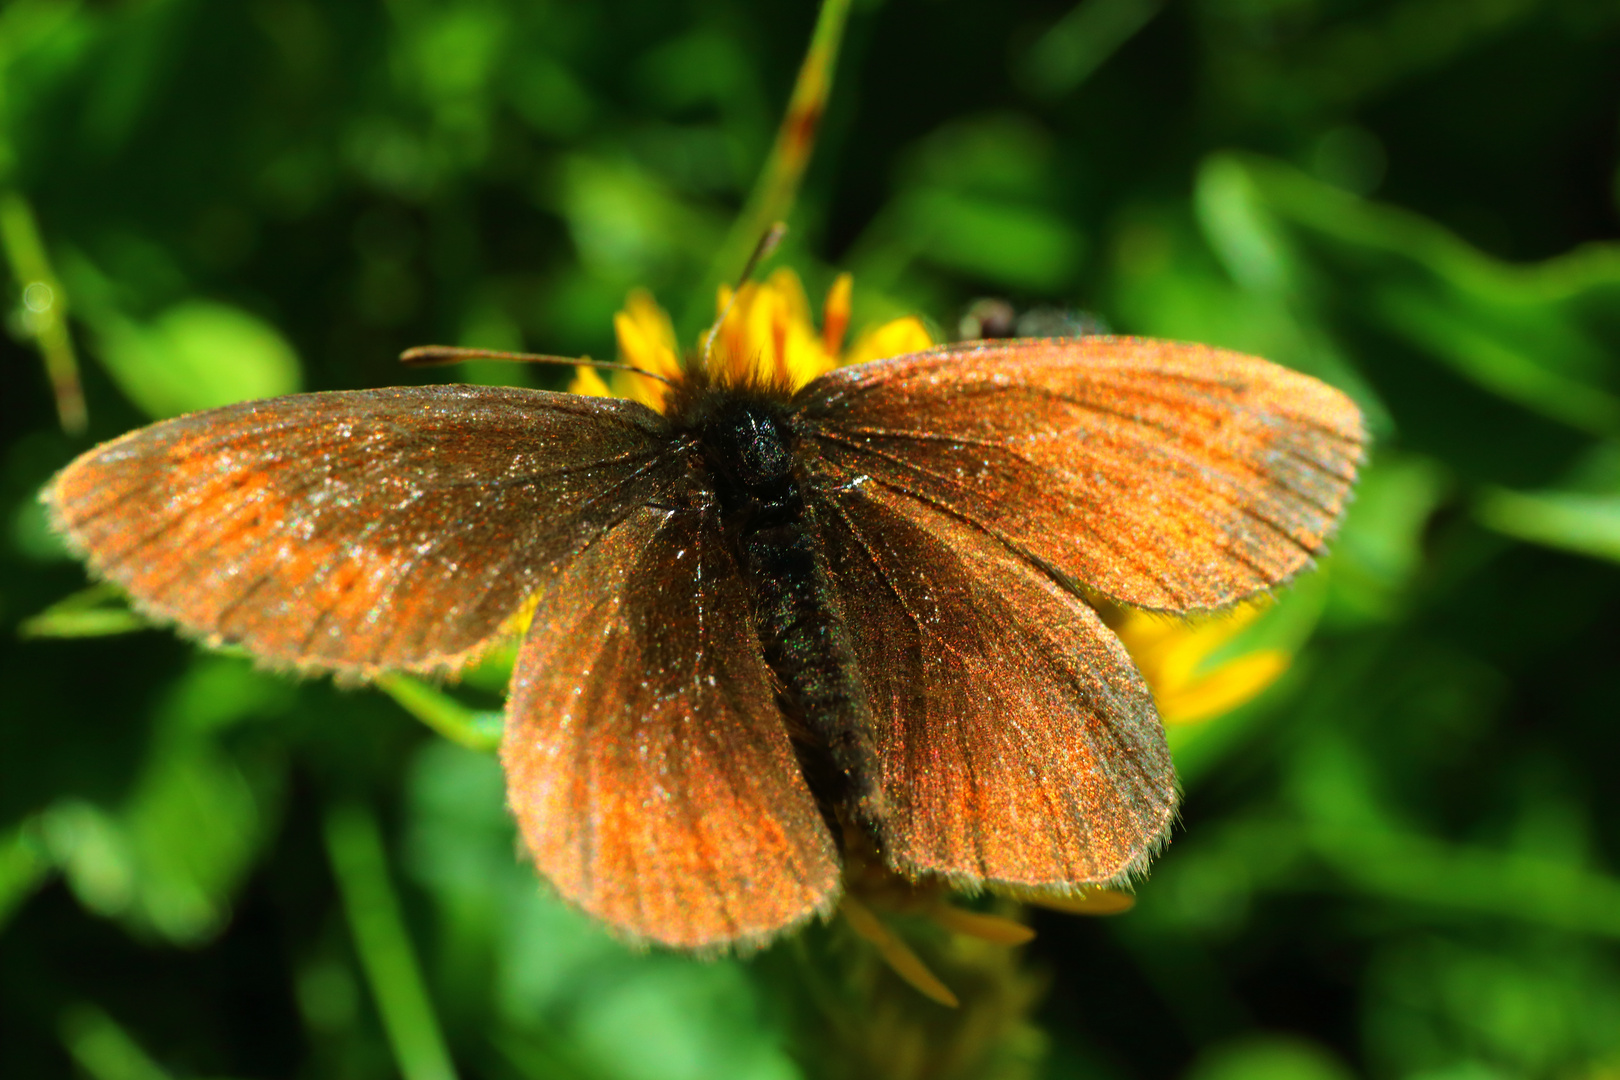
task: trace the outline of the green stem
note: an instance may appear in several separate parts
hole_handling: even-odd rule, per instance
[[[63,598],[37,614],[23,620],[17,627],[18,636],[24,638],[73,638],[118,635],[152,628],[150,623],[126,605],[122,591],[106,583],[97,583]]]
[[[1072,9],[1035,42],[1021,66],[1020,76],[1029,89],[1044,97],[1055,98],[1074,90],[1157,14],[1163,6],[1163,0],[1084,0]]]
[[[27,819],[0,836],[0,932],[4,929],[11,916],[48,878],[52,865],[36,837],[37,819]]]
[[[347,803],[331,807],[326,818],[326,844],[359,956],[397,1063],[405,1080],[455,1080],[456,1075],[404,924],[398,898],[390,881],[383,843],[373,814],[360,804]]]
[[[51,268],[34,213],[26,198],[14,189],[0,190],[0,247],[9,263],[24,309],[26,324],[38,342],[52,388],[60,424],[70,435],[84,432],[88,419],[76,358],[66,324],[67,296]]]
[[[833,81],[837,57],[848,16],[851,0],[823,0],[807,54],[800,68],[788,106],[771,151],[750,196],[723,243],[689,308],[692,325],[710,322],[708,311],[719,283],[731,281],[740,272],[767,229],[788,216],[811,157]]]
[[[1606,938],[1620,938],[1620,880],[1559,861],[1476,846],[1448,844],[1416,834],[1319,826],[1309,832],[1313,846],[1339,873],[1365,890],[1403,901],[1524,920]]]
[[[500,712],[481,711],[469,709],[448,695],[421,680],[401,674],[386,674],[376,679],[376,685],[410,713],[445,738],[467,748],[490,753],[500,747],[502,719]]]
[[[61,1037],[75,1061],[93,1080],[170,1080],[170,1074],[154,1061],[138,1043],[115,1021],[99,1008],[81,1004],[70,1008],[63,1014],[60,1024]]]

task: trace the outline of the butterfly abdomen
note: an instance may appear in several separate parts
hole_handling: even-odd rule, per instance
[[[808,526],[803,495],[794,467],[794,435],[785,411],[771,399],[729,395],[717,403],[699,427],[699,438],[723,517],[725,535],[750,589],[752,619],[766,663],[778,683],[778,704],[795,739],[811,787],[823,801],[847,805],[865,822],[876,826],[883,810],[868,710],[849,641]]]

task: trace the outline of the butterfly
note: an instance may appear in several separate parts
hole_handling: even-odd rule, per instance
[[[309,394],[239,404],[157,423],[92,449],[63,470],[43,494],[57,530],[142,610],[209,642],[238,644],[269,665],[364,679],[385,671],[456,671],[527,621],[510,688],[502,753],[511,809],[538,870],[562,896],[628,939],[699,951],[758,946],[836,905],[845,830],[857,830],[901,876],[1048,895],[1131,880],[1165,841],[1178,802],[1174,770],[1149,689],[1095,606],[1106,603],[1175,614],[1215,610],[1281,585],[1310,563],[1340,519],[1366,442],[1360,411],[1340,391],[1267,361],[1199,345],[1095,336],[968,343],[832,370],[795,391],[761,376],[720,378],[695,361],[671,382],[663,413],[633,401],[457,384]]]

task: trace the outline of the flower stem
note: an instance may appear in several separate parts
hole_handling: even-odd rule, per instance
[[[1319,855],[1348,880],[1364,890],[1400,901],[1505,917],[1609,939],[1620,938],[1620,878],[1555,859],[1467,844],[1452,844],[1404,830],[1319,825],[1307,831],[1309,841]]]
[[[25,326],[37,340],[55,400],[60,426],[71,435],[85,431],[88,419],[77,363],[66,321],[66,295],[49,262],[32,207],[23,195],[14,189],[0,190],[0,249],[10,265],[22,304]]]
[[[405,1080],[455,1080],[456,1075],[416,959],[388,873],[386,856],[377,824],[370,810],[356,803],[344,803],[329,808],[325,821],[326,844],[361,962],[397,1063]]]
[[[127,606],[119,589],[107,583],[96,583],[63,598],[37,614],[24,619],[17,628],[18,636],[24,638],[76,638],[118,635],[148,629],[152,624]]]
[[[60,1020],[61,1036],[74,1060],[93,1080],[171,1080],[171,1074],[162,1068],[115,1020],[94,1005],[81,1004],[69,1008]]]
[[[484,752],[492,752],[498,748],[501,740],[502,718],[499,712],[472,710],[429,684],[406,675],[391,673],[377,678],[376,685],[410,713],[445,738],[467,748]]]
[[[775,222],[787,219],[812,153],[833,82],[837,57],[847,21],[851,0],[823,0],[807,54],[800,68],[790,100],[768,158],[745,205],[720,248],[707,276],[691,301],[690,322],[694,325],[709,322],[708,308],[718,286],[738,275],[766,232]]]

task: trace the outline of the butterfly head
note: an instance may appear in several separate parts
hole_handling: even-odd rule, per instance
[[[789,477],[793,462],[793,433],[786,415],[776,403],[765,398],[722,392],[723,397],[703,424],[699,437],[710,466],[732,483],[745,490],[756,491],[777,486]]]
[[[674,429],[687,437],[698,449],[709,473],[717,483],[717,488],[747,499],[768,498],[791,479],[797,437],[791,416],[790,399],[785,387],[774,386],[764,380],[714,381],[702,367],[690,366],[665,401],[665,413]]]

